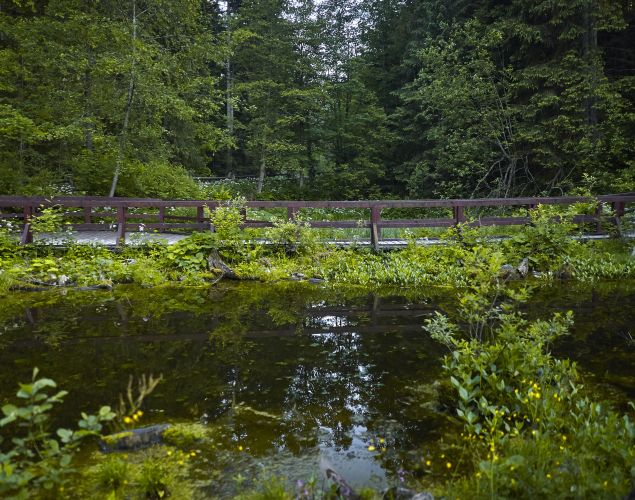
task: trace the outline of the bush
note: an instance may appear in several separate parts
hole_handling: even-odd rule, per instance
[[[532,269],[540,271],[550,271],[560,269],[567,258],[579,247],[579,243],[570,237],[576,227],[571,221],[571,215],[558,213],[558,207],[550,206],[539,206],[530,212],[532,224],[523,227],[521,231],[505,242],[504,247],[511,260],[519,262],[526,257],[529,261]]]
[[[168,163],[155,161],[150,163],[135,162],[128,165],[122,172],[117,191],[117,196],[144,197],[166,199],[196,199],[201,197],[201,191],[198,185],[184,168],[178,165],[172,165]]]
[[[10,441],[3,441],[0,436],[0,496],[4,495],[20,498],[29,498],[44,490],[51,492],[58,491],[63,487],[72,471],[71,462],[75,451],[85,438],[99,434],[102,429],[102,423],[112,421],[115,415],[108,406],[102,407],[97,415],[88,415],[84,412],[76,430],[60,428],[53,434],[49,431],[50,411],[56,404],[62,403],[67,391],[59,391],[50,396],[49,390],[56,388],[55,381],[45,378],[38,378],[39,370],[34,368],[31,383],[21,384],[17,396],[20,401],[19,405],[7,404],[2,407],[4,418],[0,419],[0,428],[9,428],[13,437]]]
[[[445,358],[444,367],[456,392],[456,413],[464,426],[464,455],[471,458],[463,471],[466,476],[448,484],[446,493],[451,497],[488,498],[619,498],[635,487],[635,425],[627,415],[620,415],[604,403],[594,401],[585,395],[574,363],[554,358],[548,350],[554,340],[567,333],[572,323],[572,314],[556,314],[551,320],[529,323],[506,307],[500,307],[497,314],[482,312],[482,318],[495,318],[497,322],[487,342],[475,336],[465,340],[458,335],[458,328],[441,315],[428,322],[427,329],[438,340],[446,344],[451,350],[451,355]]]

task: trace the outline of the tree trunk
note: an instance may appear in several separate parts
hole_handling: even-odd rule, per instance
[[[264,182],[266,166],[266,150],[263,146],[261,153],[259,173],[258,181],[257,186],[257,192],[258,194],[262,193]]]
[[[87,150],[92,151],[93,149],[93,132],[94,126],[93,122],[92,101],[92,69],[95,63],[95,59],[92,48],[88,47],[87,52],[87,66],[84,73],[84,118],[83,122],[84,134],[84,145]]]
[[[136,6],[136,0],[133,0],[132,7],[133,7],[132,18],[132,59],[129,84],[123,122],[121,131],[119,135],[119,148],[117,160],[108,197],[114,197],[120,174],[124,156],[126,142],[126,138],[130,115],[132,105],[134,96],[135,82],[136,56],[137,23]]]
[[[231,60],[228,54],[226,62],[226,121],[227,131],[230,141],[233,137],[234,131],[234,109],[232,99],[232,92],[233,88]],[[226,152],[226,167],[228,176],[233,176],[233,157],[232,146],[228,144]],[[230,42],[231,35],[228,27],[228,41]]]
[[[583,37],[583,44],[584,58],[587,65],[587,69],[589,82],[589,94],[585,100],[585,106],[586,122],[590,129],[589,132],[594,141],[598,140],[597,133],[597,129],[598,119],[595,98],[595,94],[598,84],[597,50],[598,46],[596,22],[595,18],[597,7],[595,0],[588,0],[584,8],[584,13],[585,31]]]

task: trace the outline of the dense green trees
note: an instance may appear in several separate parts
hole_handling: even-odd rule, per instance
[[[194,171],[207,168],[210,156],[223,143],[224,133],[213,121],[222,103],[217,78],[209,70],[219,55],[214,38],[203,28],[199,1],[166,1],[118,0],[85,3],[68,0],[47,2],[4,2],[0,16],[2,72],[0,110],[1,135],[0,166],[0,191],[36,192],[53,184],[68,183],[74,190],[105,194],[111,190],[121,195],[139,191],[137,184],[156,167],[183,165]]]
[[[103,195],[196,196],[196,189],[187,174],[254,176],[258,192],[267,191],[267,177],[281,174],[288,180],[288,196],[318,197],[439,196],[485,196],[569,192],[583,181],[599,190],[632,190],[635,182],[635,51],[630,43],[635,30],[635,6],[629,1],[583,0],[451,0],[270,0],[214,1],[192,0],[97,0],[87,4],[73,0],[0,1],[0,193],[56,192],[62,189]]]

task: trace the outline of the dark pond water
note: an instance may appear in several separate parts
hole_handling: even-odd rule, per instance
[[[442,449],[440,442],[456,431],[450,419],[437,409],[434,383],[442,377],[440,363],[445,349],[432,341],[420,326],[437,310],[454,315],[455,292],[444,288],[417,292],[388,290],[373,294],[361,289],[333,289],[316,285],[290,282],[276,285],[253,283],[215,286],[209,289],[178,288],[144,289],[121,286],[112,291],[14,293],[0,299],[0,402],[12,398],[18,381],[27,381],[34,366],[71,393],[57,415],[58,424],[71,424],[80,412],[116,402],[133,374],[162,374],[164,380],[146,402],[147,422],[201,422],[217,429],[231,458],[218,480],[203,481],[207,488],[216,491],[238,474],[250,478],[265,473],[283,475],[291,480],[308,478],[329,464],[353,485],[383,486],[399,483],[404,474],[416,473],[422,461]],[[620,405],[635,397],[635,292],[635,282],[587,287],[562,286],[539,289],[525,308],[530,317],[548,317],[552,312],[573,309],[576,321],[573,335],[554,346],[554,353],[577,360],[593,388]],[[205,478],[205,465],[199,465],[199,476]]]

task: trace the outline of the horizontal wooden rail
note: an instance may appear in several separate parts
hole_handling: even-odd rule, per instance
[[[380,243],[382,228],[397,228],[449,227],[465,222],[472,226],[521,225],[531,222],[528,216],[482,216],[472,219],[466,213],[466,209],[516,207],[533,208],[539,205],[559,205],[592,204],[596,207],[593,214],[579,214],[572,219],[577,223],[595,223],[597,232],[602,229],[603,215],[603,206],[611,206],[612,222],[619,227],[621,218],[625,215],[627,205],[635,204],[635,193],[620,193],[590,197],[537,197],[503,198],[414,200],[310,201],[299,200],[247,201],[243,213],[243,227],[255,228],[270,227],[272,222],[249,219],[248,209],[285,209],[288,220],[295,220],[300,210],[324,209],[363,210],[369,214],[362,220],[312,220],[307,223],[312,227],[346,229],[361,228],[370,230],[372,243],[375,247]],[[25,244],[32,242],[32,219],[47,207],[59,207],[63,209],[62,214],[69,221],[71,229],[78,231],[91,231],[102,230],[117,231],[117,243],[125,243],[126,232],[135,231],[213,230],[210,219],[206,214],[206,210],[213,210],[227,203],[219,200],[169,200],[138,198],[115,198],[88,196],[53,197],[0,196],[0,221],[19,220],[22,227],[21,242]],[[427,217],[402,219],[382,218],[382,211],[387,209],[445,209],[453,215],[444,217]],[[179,209],[175,215],[169,211]]]

